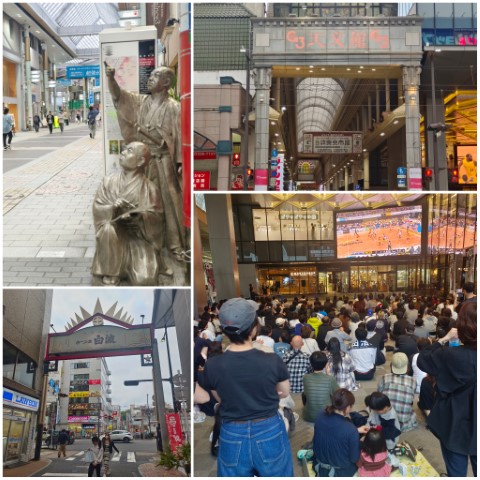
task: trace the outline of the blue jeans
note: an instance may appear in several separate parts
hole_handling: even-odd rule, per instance
[[[440,441],[443,458],[447,469],[447,473],[449,477],[467,477],[468,460],[469,456],[472,467],[473,473],[476,478],[477,474],[477,455],[466,455],[453,452],[444,447],[444,446]]]
[[[289,441],[284,422],[278,414],[265,420],[257,421],[247,421],[243,423],[223,422],[220,434],[218,460],[218,469],[217,476],[222,477],[248,477],[255,476],[282,477],[293,477],[292,455]]]

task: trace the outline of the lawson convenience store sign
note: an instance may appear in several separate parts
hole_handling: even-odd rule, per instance
[[[33,411],[38,411],[39,407],[40,400],[29,396],[24,394],[21,394],[3,387],[3,404],[13,406]]]

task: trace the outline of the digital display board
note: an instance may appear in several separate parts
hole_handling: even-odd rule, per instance
[[[397,207],[381,209],[346,212],[337,212],[336,217],[336,227],[337,259],[378,256],[388,256],[421,254],[421,235],[422,209],[420,205],[405,207]]]

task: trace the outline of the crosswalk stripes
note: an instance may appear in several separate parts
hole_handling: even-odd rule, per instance
[[[85,451],[81,451],[70,455],[70,456],[64,459],[62,457],[58,460],[73,461],[78,460],[82,460],[83,457],[85,453]],[[129,451],[130,452],[126,452],[127,457],[126,462],[132,463],[136,463],[136,459],[135,452]],[[113,462],[120,462],[122,459],[122,457],[125,458],[123,454],[125,452],[121,452],[117,454],[116,453],[111,457],[110,461]]]
[[[85,477],[85,473],[57,473],[47,472],[42,475],[42,477]]]
[[[122,452],[121,452],[117,454],[116,455],[115,453],[113,457],[112,457],[110,461],[113,462],[119,462],[122,455]]]
[[[82,451],[80,452],[75,454],[74,456],[70,456],[66,458],[66,461],[73,461],[77,458],[75,457],[81,457],[84,453],[84,451]]]

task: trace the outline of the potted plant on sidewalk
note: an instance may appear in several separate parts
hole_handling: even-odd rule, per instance
[[[185,441],[177,449],[176,454],[187,475],[190,476],[191,470],[191,446],[189,442]]]

